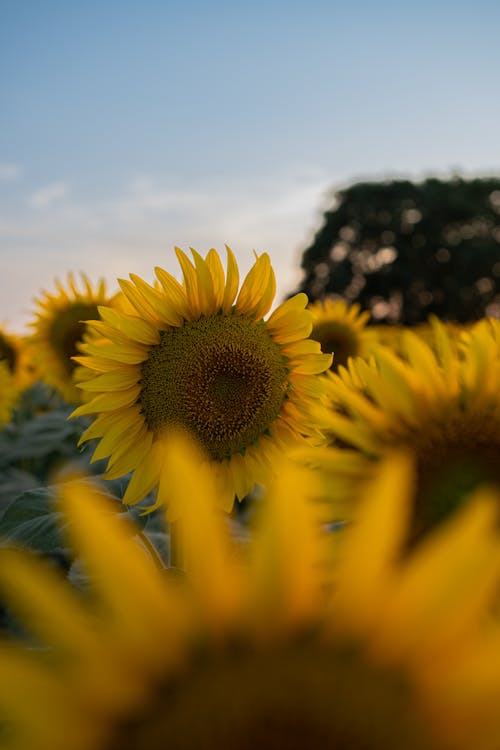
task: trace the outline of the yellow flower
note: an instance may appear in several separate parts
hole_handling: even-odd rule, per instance
[[[370,315],[368,311],[360,312],[359,304],[348,305],[343,299],[326,299],[311,304],[308,309],[313,313],[315,317],[311,334],[311,338],[319,342],[323,353],[333,353],[332,369],[337,370],[340,365],[346,365],[349,357],[366,356],[368,352],[367,347],[368,340],[366,336],[367,332],[365,328]]]
[[[372,361],[353,360],[337,374],[329,374],[327,386],[329,408],[317,414],[322,427],[334,442],[332,448],[320,449],[308,457],[314,464],[328,466],[340,511],[345,514],[354,483],[371,474],[376,462],[389,448],[405,446],[415,451],[417,458],[417,489],[413,520],[414,538],[448,515],[480,481],[491,481],[500,487],[500,339],[498,322],[485,319],[474,326],[459,339],[434,320],[435,339],[432,348],[413,332],[407,330],[401,337],[401,356],[385,347],[374,348]]]
[[[366,334],[368,346],[371,352],[371,347],[376,344],[381,344],[389,347],[399,354],[404,354],[405,350],[404,337],[406,332],[410,331],[422,338],[429,347],[433,348],[435,343],[435,338],[436,316],[429,316],[428,321],[411,327],[407,327],[400,325],[377,325],[371,326],[366,330]],[[467,327],[448,321],[442,321],[440,324],[447,332],[450,338],[454,338],[458,339],[462,332]]]
[[[379,464],[374,479],[367,484],[358,502],[352,525],[343,535],[342,548],[335,574],[334,627],[336,632],[360,641],[378,664],[405,666],[413,676],[423,711],[428,716],[446,747],[492,749],[500,746],[500,723],[496,706],[500,697],[500,626],[492,616],[497,606],[500,571],[500,538],[498,532],[499,491],[487,486],[478,487],[458,513],[413,546],[411,508],[413,504],[417,466],[411,454],[391,454]]]
[[[131,273],[131,281],[120,280],[121,289],[135,310],[133,315],[103,307],[99,309],[102,320],[89,324],[102,338],[89,341],[81,348],[86,355],[74,358],[89,371],[81,386],[93,398],[73,413],[99,415],[81,439],[101,438],[93,459],[110,456],[106,477],[111,478],[134,472],[123,500],[130,505],[138,502],[159,483],[158,503],[163,503],[169,484],[160,480],[163,457],[162,440],[172,427],[184,427],[202,443],[219,482],[221,502],[230,509],[235,495],[242,499],[257,483],[264,482],[275,457],[289,446],[318,435],[309,415],[309,404],[320,394],[322,386],[316,375],[329,367],[331,357],[320,353],[319,344],[307,339],[312,325],[312,315],[304,309],[308,298],[301,293],[281,305],[264,321],[275,295],[275,277],[267,253],[258,257],[239,290],[239,272],[234,256],[228,247],[226,276],[216,250],[210,250],[205,260],[193,249],[193,262],[179,249],[175,250],[184,275],[183,285],[161,268],[155,268],[159,285],[151,286]]]
[[[83,290],[79,290],[72,274],[69,274],[66,287],[56,278],[57,294],[45,293],[36,300],[38,307],[35,320],[31,325],[33,329],[29,342],[39,377],[59,392],[67,402],[81,402],[81,392],[76,386],[74,380],[75,364],[71,358],[79,352],[79,345],[84,339],[86,327],[85,320],[98,318],[98,305],[111,304],[112,298],[106,291],[105,283],[102,279],[95,288],[85,274],[81,274]]]
[[[17,389],[21,391],[33,384],[35,377],[34,367],[31,360],[26,342],[23,337],[9,333],[4,329],[0,329],[0,361],[4,361],[8,368]]]
[[[424,557],[401,563],[399,543],[407,504],[399,493],[408,487],[408,460],[398,460],[383,469],[370,495],[374,499],[353,531],[333,602],[325,586],[333,572],[325,569],[325,551],[332,540],[317,522],[313,475],[282,461],[260,518],[260,524],[246,552],[237,554],[223,517],[218,513],[215,477],[189,444],[179,441],[170,447],[174,492],[183,493],[188,511],[182,522],[187,564],[186,578],[170,577],[156,566],[132,531],[108,509],[86,482],[61,485],[62,508],[73,543],[90,577],[89,597],[74,591],[49,568],[19,551],[0,551],[0,590],[29,636],[29,646],[2,641],[0,665],[0,709],[11,750],[192,750],[217,750],[354,748],[424,750],[447,747],[448,704],[434,699],[434,687],[423,678],[437,647],[463,648],[461,634],[472,635],[490,589],[493,573],[487,572],[488,588],[482,582],[488,564],[498,579],[500,545],[493,543],[491,508],[485,500]],[[473,524],[470,539],[480,550],[464,581],[456,578],[454,567],[466,556],[475,557],[467,543],[466,522]],[[443,571],[431,581],[428,597],[419,579],[433,554]],[[383,614],[387,604],[402,623],[401,628]],[[449,687],[446,669],[440,667],[440,688]],[[455,747],[483,750],[484,746],[473,741]],[[395,594],[395,601],[375,600],[377,595]],[[445,605],[438,597],[444,586],[448,594]],[[392,513],[385,512],[388,490]],[[377,534],[366,533],[373,520]],[[383,629],[371,632],[370,622]]]
[[[13,378],[6,361],[0,361],[0,428],[11,421],[12,411],[14,408],[18,398],[18,391]]]

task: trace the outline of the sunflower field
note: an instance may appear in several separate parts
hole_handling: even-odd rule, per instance
[[[16,750],[500,750],[500,320],[489,316],[467,324],[431,315],[420,325],[375,325],[359,302],[332,295],[311,302],[303,291],[275,305],[276,279],[269,255],[260,254],[244,279],[228,246],[225,253],[175,250],[179,265],[178,278],[157,266],[151,284],[133,273],[110,291],[103,281],[71,275],[38,297],[29,334],[22,336],[0,328],[0,749]]]

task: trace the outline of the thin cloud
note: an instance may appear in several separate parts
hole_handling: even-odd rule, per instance
[[[20,164],[10,163],[0,163],[0,181],[13,181],[19,178],[22,170]]]
[[[39,293],[41,287],[50,289],[56,276],[64,278],[68,271],[86,271],[94,280],[103,276],[114,289],[117,277],[127,277],[130,271],[152,281],[154,266],[159,265],[178,276],[179,270],[173,248],[176,244],[187,250],[191,245],[204,254],[213,246],[223,253],[225,243],[231,246],[237,257],[242,276],[253,263],[253,251],[269,252],[277,277],[277,301],[296,288],[300,275],[300,256],[318,225],[324,196],[331,183],[323,174],[302,174],[293,176],[285,175],[271,180],[203,182],[179,185],[145,175],[137,177],[114,194],[106,197],[82,199],[69,194],[66,183],[60,182],[44,186],[30,196],[31,200],[16,216],[0,217],[0,254],[9,259],[11,282],[0,297],[0,319],[7,317],[18,328],[27,321],[26,311],[31,299]]]
[[[40,188],[32,194],[29,199],[30,204],[36,208],[43,209],[68,196],[69,190],[68,185],[62,181],[57,182],[52,182]]]

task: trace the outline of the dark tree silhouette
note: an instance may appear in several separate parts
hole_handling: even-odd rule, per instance
[[[311,301],[330,295],[340,296],[349,301],[358,301],[363,308],[371,311],[373,321],[411,325],[425,321],[431,312],[446,320],[464,322],[476,320],[485,315],[500,317],[500,178],[464,179],[454,178],[449,180],[428,179],[421,183],[402,181],[357,183],[337,193],[334,207],[324,214],[324,223],[303,255],[302,264],[305,276],[299,290],[307,293]]]

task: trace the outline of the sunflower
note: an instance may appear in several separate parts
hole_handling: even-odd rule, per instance
[[[162,439],[174,426],[189,430],[201,443],[219,482],[221,502],[229,510],[236,496],[242,498],[266,478],[276,456],[290,445],[318,438],[318,432],[309,415],[309,406],[322,392],[321,380],[315,376],[328,368],[332,357],[321,353],[318,343],[306,339],[312,327],[312,314],[304,309],[308,298],[300,293],[280,306],[264,321],[275,295],[275,277],[267,253],[258,257],[239,290],[239,271],[231,250],[227,247],[227,272],[225,276],[218,253],[212,248],[204,259],[193,249],[193,263],[180,249],[175,250],[184,275],[183,285],[161,268],[156,268],[157,286],[151,286],[135,275],[118,283],[136,313],[132,315],[100,306],[101,320],[88,324],[101,338],[88,341],[75,361],[87,368],[87,376],[80,386],[93,398],[74,411],[73,415],[95,414],[99,415],[81,439],[101,438],[93,459],[109,457],[106,478],[114,478],[133,471],[123,502],[134,505],[159,484],[157,504],[164,502],[169,481],[161,482]]]
[[[500,487],[500,322],[484,319],[457,338],[436,320],[432,321],[434,340],[432,347],[410,330],[401,336],[401,355],[384,346],[374,347],[371,361],[351,360],[348,367],[328,375],[328,407],[316,413],[321,425],[331,439],[333,447],[308,454],[313,463],[327,466],[335,486],[336,499],[344,513],[354,483],[371,474],[377,461],[389,448],[406,446],[416,452],[417,458],[417,488],[413,519],[414,539],[454,510],[477,484],[486,480]]]
[[[436,316],[431,315],[426,322],[411,327],[407,327],[400,325],[373,325],[366,329],[367,347],[370,352],[373,345],[380,344],[384,345],[403,355],[405,351],[404,344],[404,338],[406,331],[410,331],[417,335],[424,340],[427,345],[433,348],[435,343],[435,334]],[[459,338],[466,327],[450,321],[441,321],[439,324],[446,330],[450,338]]]
[[[325,551],[332,540],[317,522],[313,475],[282,460],[249,548],[238,554],[219,510],[215,477],[190,444],[177,439],[168,454],[174,489],[188,510],[183,519],[187,566],[186,578],[172,577],[159,569],[123,520],[117,518],[85,481],[61,484],[61,505],[72,541],[91,580],[85,598],[49,569],[17,550],[1,550],[0,589],[5,602],[21,622],[27,643],[3,641],[0,665],[0,711],[10,750],[146,750],[203,748],[209,750],[356,748],[424,750],[439,748],[487,750],[473,712],[478,711],[497,738],[500,724],[492,699],[498,700],[500,678],[476,686],[468,705],[467,720],[453,714],[453,704],[446,696],[463,693],[468,675],[465,664],[483,626],[483,617],[500,574],[500,545],[492,511],[495,497],[476,497],[462,518],[409,559],[400,559],[412,463],[406,456],[389,459],[360,505],[360,514],[347,539],[342,564],[337,571],[325,570]],[[446,657],[456,653],[463,674],[451,678]],[[447,722],[456,718],[463,731],[452,745]],[[480,711],[475,693],[491,701],[488,717]],[[432,661],[440,681],[427,679]],[[336,581],[333,598],[326,582]]]
[[[0,429],[11,420],[13,410],[16,404],[18,397],[18,389],[7,364],[5,360],[0,360]]]
[[[327,299],[310,304],[308,309],[315,315],[311,336],[312,339],[319,342],[323,353],[333,353],[332,369],[336,370],[341,365],[346,365],[349,357],[364,356],[368,353],[365,327],[370,315],[369,311],[360,312],[359,304],[348,305],[343,299]]]
[[[35,378],[34,369],[25,340],[23,337],[8,332],[7,330],[0,328],[0,361],[4,361],[7,366],[16,387],[20,392],[33,383]]]
[[[76,386],[74,380],[75,364],[71,358],[78,353],[80,343],[84,340],[86,327],[85,321],[97,318],[99,305],[111,304],[112,298],[107,292],[104,280],[100,280],[97,286],[93,287],[87,276],[82,273],[81,278],[83,289],[79,289],[72,274],[69,274],[66,287],[56,278],[55,283],[57,290],[56,295],[45,292],[36,301],[38,307],[35,321],[30,324],[34,331],[29,338],[29,344],[39,377],[59,392],[67,402],[81,402],[81,392]]]
[[[417,476],[417,461],[409,452],[390,453],[379,464],[371,481],[367,483],[358,500],[353,522],[343,536],[342,548],[334,574],[335,584],[332,618],[335,632],[362,643],[377,664],[404,666],[411,673],[423,712],[428,716],[445,747],[493,750],[500,746],[500,725],[497,708],[500,697],[500,624],[493,614],[497,610],[500,570],[500,539],[498,531],[500,492],[490,485],[483,485],[474,490],[462,507],[444,523],[430,531],[415,547],[409,544],[413,534],[412,509]]]

